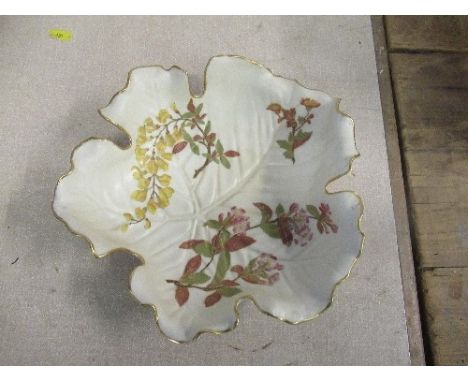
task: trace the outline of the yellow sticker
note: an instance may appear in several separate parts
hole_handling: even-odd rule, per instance
[[[71,41],[72,37],[72,32],[70,31],[58,29],[50,29],[48,33],[50,37],[58,40],[65,41]]]

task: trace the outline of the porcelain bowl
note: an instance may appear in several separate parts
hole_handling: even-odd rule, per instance
[[[74,233],[87,239],[95,256],[102,257],[122,248],[138,257],[142,263],[131,274],[131,291],[141,303],[152,306],[161,331],[174,342],[188,342],[204,332],[220,333],[233,329],[239,321],[238,303],[249,298],[264,313],[293,324],[313,319],[330,306],[336,285],[347,277],[362,248],[363,238],[359,223],[363,210],[360,198],[351,191],[328,193],[326,187],[331,181],[347,173],[357,155],[353,120],[339,110],[339,100],[317,90],[311,90],[294,81],[277,76],[261,65],[239,56],[219,56],[211,59],[205,71],[205,92],[198,96],[191,95],[187,74],[179,68],[143,67],[132,70],[125,88],[114,96],[109,105],[99,111],[103,117],[128,134],[131,143],[125,150],[106,139],[88,139],[73,150],[70,171],[59,180],[55,190],[53,208],[56,215]]]

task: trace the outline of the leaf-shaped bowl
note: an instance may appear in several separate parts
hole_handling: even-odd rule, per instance
[[[177,67],[166,69],[158,66],[137,68],[130,72],[126,87],[113,97],[109,105],[99,111],[102,116],[129,135],[131,144],[125,150],[106,139],[88,139],[73,150],[70,171],[60,178],[55,190],[53,208],[56,215],[74,233],[87,239],[95,256],[102,257],[118,249],[126,249],[143,261],[131,274],[131,291],[139,301],[153,307],[158,325],[164,334],[176,342],[188,342],[204,332],[220,333],[233,329],[238,323],[238,303],[249,298],[263,312],[289,323],[299,323],[316,317],[330,305],[336,285],[346,278],[362,249],[363,235],[359,227],[363,207],[359,197],[350,191],[329,194],[326,189],[328,183],[349,171],[353,159],[358,155],[355,145],[353,120],[338,110],[339,101],[320,91],[307,89],[296,82],[277,76],[261,65],[239,56],[219,56],[211,59],[205,71],[205,92],[199,96],[191,95],[186,73]]]

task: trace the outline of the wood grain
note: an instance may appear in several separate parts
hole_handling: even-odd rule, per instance
[[[434,363],[440,365],[464,365],[468,364],[468,354],[467,350],[468,338],[468,268],[437,268],[424,270],[422,274],[423,292],[426,303],[426,312],[429,324],[429,337],[432,351],[432,355]]]
[[[407,206],[400,153],[398,131],[395,114],[391,81],[383,19],[379,16],[372,16],[372,22],[379,84],[386,139],[389,170],[396,229],[401,270],[402,283],[404,298],[411,365],[425,365],[425,358],[416,281],[409,227]]]
[[[417,267],[417,275],[420,294],[421,310],[427,358],[427,363],[441,365],[465,365],[468,359],[468,38],[468,17],[415,17],[394,16],[384,18],[390,52],[391,72],[402,156],[404,168],[414,256]]]
[[[454,54],[411,54],[391,53],[392,74],[399,115],[399,125],[408,187],[417,263],[423,267],[453,267],[468,266],[468,245],[463,238],[468,228],[468,64],[468,55]]]
[[[463,266],[467,263],[468,229],[466,218],[468,211],[468,204],[464,206],[455,206],[452,204],[416,204],[412,203],[412,220],[417,222],[415,229],[415,235],[418,241],[417,248],[417,255],[419,255],[419,265],[422,267],[434,267]],[[457,213],[454,213],[455,208]]]
[[[424,17],[416,16],[386,16],[386,25],[389,44],[389,49],[435,50],[439,50],[453,52],[468,52],[468,18],[456,16],[428,16]]]
[[[392,75],[400,120],[399,120],[404,149],[427,150],[439,149],[468,148],[468,55],[450,54],[400,54],[392,53],[390,57],[392,69]]]

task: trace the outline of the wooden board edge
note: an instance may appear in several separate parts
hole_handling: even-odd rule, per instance
[[[405,191],[397,125],[396,120],[388,58],[383,16],[371,16],[371,20],[374,42],[374,46],[384,125],[386,141],[392,198],[394,212],[401,273],[403,294],[405,307],[406,323],[411,364],[420,366],[426,364],[425,357],[420,315],[415,270],[411,242]]]

